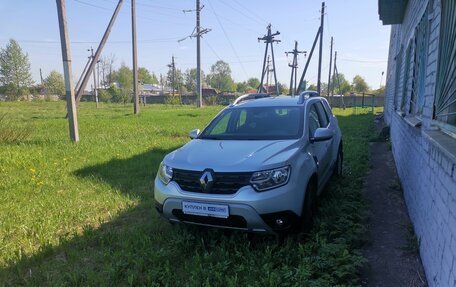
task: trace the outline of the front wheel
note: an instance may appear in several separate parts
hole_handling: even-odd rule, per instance
[[[309,182],[306,189],[304,202],[303,205],[303,210],[301,216],[301,231],[305,232],[309,231],[312,225],[313,221],[313,219],[317,211],[317,187],[315,183],[316,182],[310,181],[312,182]]]

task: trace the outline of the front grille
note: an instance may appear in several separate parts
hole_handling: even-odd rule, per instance
[[[181,209],[173,209],[172,214],[178,218],[179,220],[191,223],[210,225],[215,226],[219,226],[235,228],[247,228],[247,223],[243,216],[235,215],[231,215],[227,218],[208,217],[204,216],[200,216],[188,214],[184,214]]]
[[[206,193],[217,194],[232,194],[237,192],[241,187],[245,186],[250,185],[250,179],[252,175],[252,172],[214,172],[214,183],[211,189],[204,192],[200,183],[200,179],[204,171],[194,171],[177,169],[173,169],[173,180],[179,185],[182,190],[190,192]]]

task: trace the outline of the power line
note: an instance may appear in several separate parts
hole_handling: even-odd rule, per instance
[[[233,51],[233,52],[241,65],[241,67],[246,76],[248,77],[248,75],[244,66],[241,62],[241,61],[232,42],[231,41],[219,18],[212,5],[211,1],[208,0],[209,5],[219,24],[230,46]]]
[[[221,58],[209,43],[206,39],[203,38],[204,42],[209,48],[216,57],[220,60],[222,60]]]
[[[144,43],[148,43],[169,42],[174,42],[183,37],[169,37],[165,38],[160,38],[141,40],[137,42]],[[40,44],[59,44],[60,42],[56,40],[16,40],[16,41],[21,43]],[[115,40],[113,41],[107,41],[111,44],[131,44],[131,40]],[[98,41],[72,41],[69,43],[74,44],[96,44],[100,42]],[[0,42],[7,42],[10,40],[3,39],[5,40],[0,40]]]
[[[249,15],[244,13],[242,10],[238,9],[237,8],[232,6],[226,2],[222,1],[221,2],[221,3],[228,7],[244,16],[249,19],[259,24],[259,25],[263,25],[266,23],[263,23],[258,20],[254,17],[249,16]],[[209,0],[208,1],[209,3]]]
[[[187,23],[175,22],[169,21],[153,18],[146,17],[141,15],[136,17],[141,19],[148,20],[153,22],[168,23],[172,24],[177,25],[187,26],[188,24]],[[111,9],[106,7],[97,5],[87,2],[80,0],[72,0],[74,1],[81,4],[89,6],[107,11],[111,11]],[[156,14],[162,15],[168,17],[173,16],[171,17],[175,17],[174,15],[159,13],[161,12],[153,12]],[[124,12],[120,12],[123,14],[124,14]]]
[[[258,14],[254,11],[245,6],[238,1],[236,0],[231,0],[233,1],[239,6],[243,9],[246,10],[257,18],[262,20],[263,21],[265,22],[263,23],[261,24],[268,23],[268,21],[263,18]]]
[[[360,60],[345,58],[339,58],[338,60],[342,61],[351,62],[368,63],[385,63],[388,61],[386,60]]]

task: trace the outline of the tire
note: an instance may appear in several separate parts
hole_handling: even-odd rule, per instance
[[[339,147],[336,162],[334,166],[333,173],[334,176],[338,177],[342,177],[343,173],[343,155],[342,144],[339,145]]]
[[[311,229],[314,217],[317,211],[317,186],[314,180],[311,180],[306,187],[304,203],[303,204],[303,210],[301,216],[301,231],[306,233]]]

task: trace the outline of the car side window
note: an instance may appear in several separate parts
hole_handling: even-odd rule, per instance
[[[316,129],[321,127],[321,123],[320,122],[319,117],[315,103],[310,107],[308,123],[309,129],[309,135],[311,138],[314,134],[316,130]]]
[[[333,115],[331,109],[329,105],[326,101],[324,101],[322,102],[326,112],[330,119]]]
[[[321,102],[319,102],[315,104],[319,115],[321,117],[319,117],[322,127],[328,127],[329,123],[329,118]]]

